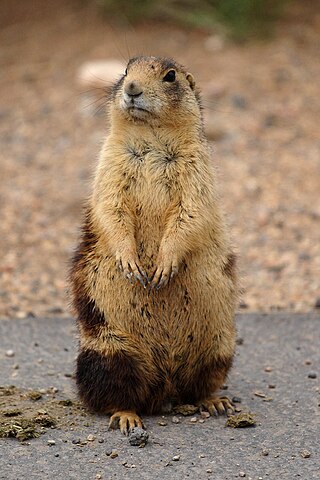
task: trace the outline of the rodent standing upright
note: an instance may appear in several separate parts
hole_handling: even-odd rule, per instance
[[[223,384],[232,363],[235,345],[234,311],[237,298],[237,289],[235,260],[216,191],[216,175],[211,162],[209,148],[204,135],[199,94],[192,75],[172,59],[153,57],[138,57],[130,60],[125,73],[112,89],[110,101],[110,132],[103,146],[95,178],[93,192],[88,202],[81,240],[72,261],[71,278],[73,305],[76,311],[80,340],[76,376],[80,397],[91,410],[111,414],[110,425],[126,433],[134,426],[143,426],[138,414],[161,412],[164,405],[189,404],[201,405],[211,413],[225,413],[232,406],[227,397],[219,397],[215,393]]]

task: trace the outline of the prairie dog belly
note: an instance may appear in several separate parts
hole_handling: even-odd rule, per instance
[[[199,263],[203,263],[205,256],[201,254],[188,256],[181,266],[177,277],[173,278],[165,288],[151,292],[138,283],[131,285],[117,269],[112,257],[100,260],[98,268],[90,266],[91,271],[86,274],[92,279],[90,287],[90,297],[94,298],[97,306],[103,312],[108,324],[102,328],[111,333],[124,335],[137,349],[149,350],[152,358],[152,352],[159,352],[159,348],[164,356],[161,360],[171,363],[170,369],[176,364],[181,364],[189,358],[195,359],[205,351],[207,356],[216,354],[217,348],[225,348],[222,340],[225,335],[228,350],[233,348],[230,336],[234,330],[232,321],[234,304],[227,299],[232,293],[232,283],[229,284],[215,264],[214,259],[206,258],[207,270],[199,270]],[[145,264],[154,265],[154,258],[143,253],[141,258],[145,260]],[[146,244],[145,252],[157,245],[157,238],[153,246],[151,243]],[[216,336],[217,345],[213,340]]]

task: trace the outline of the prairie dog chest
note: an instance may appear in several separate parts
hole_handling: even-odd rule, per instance
[[[181,159],[178,151],[169,146],[155,145],[150,145],[146,143],[138,144],[133,142],[124,147],[122,155],[124,163],[123,167],[124,189],[129,199],[135,202],[142,207],[146,207],[150,211],[154,210],[161,211],[167,208],[176,197],[179,191],[179,163]]]

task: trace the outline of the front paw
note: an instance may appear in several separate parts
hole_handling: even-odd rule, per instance
[[[124,435],[128,435],[131,429],[138,427],[142,429],[144,428],[141,418],[133,411],[118,411],[113,414],[110,419],[109,425],[109,429],[115,429],[119,428]]]
[[[170,279],[177,274],[178,270],[178,262],[172,259],[170,260],[158,262],[158,265],[150,280],[149,279],[150,286],[150,290],[154,288],[159,289],[164,286],[167,285]]]
[[[131,255],[128,255],[117,253],[116,258],[117,265],[119,269],[123,274],[132,284],[136,281],[138,281],[142,284],[145,289],[148,283],[148,278],[146,274],[140,264],[138,258]]]

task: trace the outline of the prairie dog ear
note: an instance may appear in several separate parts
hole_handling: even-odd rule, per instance
[[[187,73],[186,78],[187,79],[192,90],[194,90],[195,86],[195,81],[193,75],[191,73]]]

